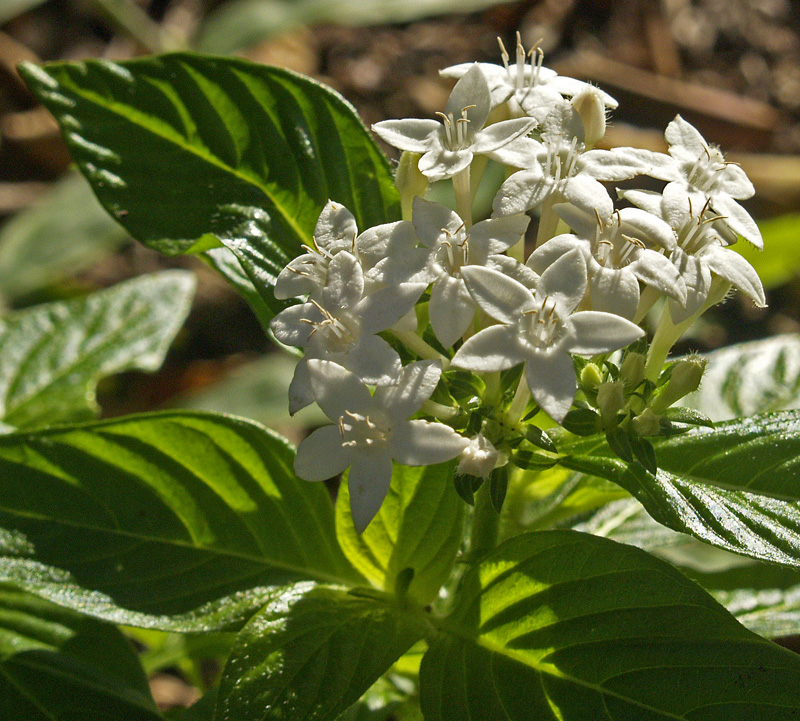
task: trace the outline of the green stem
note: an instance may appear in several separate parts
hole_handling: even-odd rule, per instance
[[[485,391],[483,396],[483,400],[486,405],[496,406],[499,401],[501,392],[500,383],[500,371],[495,372],[488,372],[483,375],[485,386]]]
[[[505,414],[505,422],[510,426],[514,428],[518,428],[529,398],[530,398],[530,391],[524,371],[518,384],[514,397]]]
[[[499,516],[492,503],[490,493],[490,483],[486,480],[475,494],[475,506],[472,516],[472,526],[470,536],[470,556],[476,559],[495,548],[497,544],[499,532]]]
[[[393,329],[389,329],[392,334],[396,337],[410,350],[421,358],[426,359],[439,360],[442,364],[442,370],[448,370],[451,361],[431,346],[415,333],[411,331],[405,331]]]
[[[555,193],[551,193],[542,204],[536,241],[536,248],[539,248],[544,243],[555,235],[560,219],[555,213],[552,208],[555,203]]]
[[[473,220],[472,215],[472,197],[470,185],[470,166],[456,174],[452,179],[456,202],[456,210],[464,222],[467,231],[472,227]]]
[[[454,407],[445,405],[428,399],[422,405],[421,410],[441,421],[449,421],[456,417],[459,413],[459,409]]]

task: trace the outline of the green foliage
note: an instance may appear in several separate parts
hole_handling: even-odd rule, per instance
[[[184,271],[167,271],[131,280],[106,290],[73,300],[44,304],[11,314],[0,320],[0,417],[7,426],[29,427],[90,417],[97,412],[94,394],[97,383],[104,376],[132,369],[154,371],[160,366],[168,348],[188,313],[195,286],[194,276]]]
[[[398,575],[406,569],[413,569],[413,575],[408,592],[409,596],[424,604],[432,600],[449,575],[463,536],[464,505],[452,487],[453,463],[413,468],[395,465],[390,490],[376,517],[361,535],[355,532],[349,506],[350,496],[345,482],[340,487],[336,505],[336,532],[343,551],[353,565],[375,586],[390,592],[394,591]]]
[[[421,702],[426,721],[472,718],[488,721],[532,718],[565,721],[606,718],[621,721],[680,719],[784,721],[800,713],[795,689],[800,679],[800,658],[742,628],[727,612],[677,570],[640,550],[569,530],[522,535],[501,545],[467,574],[454,614],[445,621],[421,667]]]
[[[284,596],[275,600],[254,616],[240,633],[227,664],[221,683],[215,721],[257,721],[270,717],[268,709],[287,720],[319,721],[335,719],[352,704],[409,648],[425,633],[425,621],[420,615],[402,609],[388,598],[384,599],[309,584],[303,588],[299,586]]]
[[[154,721],[161,717],[150,694],[146,678],[130,644],[113,625],[100,622],[9,587],[0,585],[0,718],[33,721],[80,718],[89,721],[106,721],[111,718],[121,721]]]
[[[763,221],[758,224],[764,240],[764,250],[760,251],[747,243],[738,243],[733,247],[752,264],[756,270],[763,284],[766,289],[774,288],[786,283],[794,277],[800,269],[800,218],[800,214],[794,213]]]
[[[165,413],[0,437],[0,553],[0,580],[19,584],[50,600],[114,622],[168,630],[196,631],[238,627],[258,608],[289,584],[306,579],[340,582],[358,580],[336,545],[332,504],[323,486],[298,481],[291,470],[293,449],[260,426],[237,419],[199,414]]]
[[[282,306],[272,295],[273,282],[287,261],[298,254],[302,243],[310,244],[318,214],[329,198],[342,203],[354,213],[360,228],[395,220],[399,217],[399,203],[388,164],[352,107],[331,89],[290,71],[253,64],[242,60],[172,54],[118,63],[99,61],[49,64],[43,68],[25,63],[20,70],[34,93],[58,119],[71,153],[105,208],[140,242],[167,254],[204,252],[223,243],[238,259],[267,309],[274,313]],[[216,265],[218,254],[209,258]]]

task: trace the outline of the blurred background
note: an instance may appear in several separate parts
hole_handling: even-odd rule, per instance
[[[99,399],[106,417],[144,410],[181,407],[229,412],[258,420],[296,439],[313,417],[288,418],[285,395],[295,361],[274,352],[247,304],[212,271],[193,258],[166,258],[137,244],[99,207],[86,183],[74,172],[54,120],[31,97],[14,69],[18,62],[100,57],[118,60],[156,52],[184,50],[237,55],[308,74],[334,87],[356,106],[367,124],[394,117],[430,117],[444,106],[452,83],[438,77],[439,68],[466,61],[499,62],[497,36],[512,48],[518,30],[527,48],[540,40],[548,65],[560,73],[596,83],[619,100],[606,143],[664,150],[663,128],[679,112],[748,172],[758,196],[745,204],[762,225],[766,251],[741,250],[762,274],[770,307],[761,310],[737,296],[706,316],[680,348],[704,351],[736,342],[800,330],[800,4],[786,0],[529,0],[497,3],[490,0],[0,0],[0,304],[2,312],[81,294],[166,267],[191,268],[199,277],[199,288],[192,312],[161,371],[155,374],[129,373],[102,381]],[[157,697],[163,705],[186,705],[197,692],[171,674],[154,679]],[[150,662],[153,668],[168,666],[170,647],[159,641],[161,658]]]

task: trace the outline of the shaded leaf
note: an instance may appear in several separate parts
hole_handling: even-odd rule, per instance
[[[287,70],[254,64],[240,59],[204,57],[188,54],[171,54],[116,63],[99,60],[52,63],[42,68],[25,63],[20,70],[34,93],[58,119],[71,153],[103,205],[138,241],[167,254],[205,252],[222,243],[235,254],[268,310],[274,313],[282,306],[271,292],[277,274],[311,239],[318,216],[327,199],[337,200],[353,212],[361,229],[399,218],[399,204],[389,165],[350,105],[330,88]]]
[[[463,534],[464,504],[453,487],[454,462],[424,467],[394,466],[391,487],[377,515],[361,535],[356,533],[350,512],[350,498],[346,483],[341,484],[336,504],[336,530],[342,549],[349,560],[373,585],[390,593],[394,591],[396,578],[406,567],[415,570],[409,589],[409,596],[424,605],[433,599],[450,574]]]
[[[0,416],[6,424],[19,427],[49,424],[93,415],[97,410],[94,394],[97,383],[104,376],[132,369],[154,371],[160,366],[168,348],[184,321],[194,293],[195,283],[192,273],[174,270],[137,278],[81,298],[44,304],[13,313],[0,320]]]
[[[565,721],[647,721],[684,719],[688,721],[783,721],[800,716],[800,658],[746,630],[707,594],[673,567],[635,548],[570,530],[524,534],[504,543],[469,572],[453,615],[442,623],[442,630],[421,665],[421,702],[426,721],[455,719]]]
[[[288,721],[318,721],[335,719],[360,697],[402,654],[425,634],[425,618],[379,598],[353,595],[343,590],[309,585],[304,588],[300,586],[266,606],[240,632],[224,671],[214,721],[253,721],[278,718]]]
[[[236,628],[286,585],[305,579],[348,582],[358,578],[348,565],[336,543],[331,502],[324,486],[297,480],[292,471],[293,451],[285,442],[258,425],[235,418],[189,413],[162,413],[0,437],[0,575],[0,580],[15,583],[55,602],[113,622],[175,631],[196,631]]]

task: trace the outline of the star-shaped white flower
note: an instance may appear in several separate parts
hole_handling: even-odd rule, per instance
[[[376,266],[375,277],[392,285],[405,281],[432,283],[429,311],[430,320],[435,336],[448,349],[465,333],[473,319],[477,306],[468,292],[461,273],[463,267],[469,265],[486,265],[494,255],[501,253],[520,240],[529,224],[529,218],[523,214],[485,220],[476,224],[468,231],[459,215],[445,206],[414,197],[412,221],[422,247],[413,252],[389,257]]]
[[[624,191],[621,196],[646,211],[662,218],[670,225],[676,238],[676,246],[668,252],[669,259],[681,275],[687,288],[687,298],[685,304],[680,304],[671,299],[669,303],[670,313],[675,324],[693,316],[706,302],[714,275],[721,277],[752,299],[757,306],[763,307],[767,304],[761,280],[752,265],[738,253],[728,247],[718,225],[720,218],[708,212],[709,200],[697,210],[690,199],[678,191],[667,194],[665,189],[665,195],[644,191]]]
[[[415,246],[417,241],[412,224],[406,220],[372,227],[359,236],[355,219],[351,212],[341,204],[329,200],[319,216],[313,237],[314,247],[293,259],[279,274],[273,291],[277,299],[285,299],[307,295],[319,301],[319,294],[327,282],[329,265],[333,257],[341,251],[347,251],[356,257],[366,272],[386,256]]]
[[[737,164],[726,161],[722,152],[716,145],[709,145],[698,131],[679,115],[666,128],[665,135],[674,163],[662,167],[660,173],[653,176],[670,182],[664,192],[666,196],[672,195],[685,203],[685,198],[690,197],[695,208],[700,208],[708,201],[710,208],[735,232],[759,248],[763,248],[763,239],[756,223],[749,214],[737,201],[747,199],[755,195],[754,187],[743,170]]]
[[[576,377],[571,354],[590,355],[612,351],[625,346],[642,336],[644,332],[631,322],[616,315],[595,311],[573,312],[585,293],[587,281],[586,265],[582,253],[572,250],[557,260],[544,272],[533,290],[491,268],[467,267],[462,270],[469,290],[478,305],[500,324],[484,329],[468,339],[451,360],[453,366],[479,372],[501,371],[522,363],[531,394],[541,408],[560,424],[571,407],[577,388]]]
[[[567,201],[590,213],[597,210],[603,218],[613,213],[613,202],[601,181],[619,181],[643,174],[652,175],[655,167],[663,164],[665,155],[632,148],[615,148],[611,150],[591,150],[584,152],[584,125],[576,109],[569,102],[563,101],[554,107],[543,123],[540,141],[525,139],[531,160],[525,169],[512,174],[502,185],[495,198],[493,207],[496,215],[505,215],[522,212],[535,208],[553,194],[557,194],[557,202]]]
[[[441,374],[441,366],[436,361],[422,361],[405,366],[398,374],[395,385],[378,387],[373,395],[357,376],[336,363],[322,360],[311,360],[308,364],[308,372],[315,399],[323,411],[334,423],[314,431],[299,445],[293,466],[298,476],[309,481],[321,481],[336,475],[350,467],[348,482],[352,514],[356,531],[361,533],[378,511],[389,489],[392,473],[392,461],[411,466],[433,465],[457,457],[469,442],[451,428],[441,423],[409,419],[433,393]]]
[[[515,62],[511,64],[509,54],[499,37],[503,66],[489,63],[477,63],[486,78],[491,94],[491,101],[493,108],[508,101],[511,118],[526,115],[542,122],[554,105],[566,97],[572,97],[585,90],[589,84],[574,79],[558,75],[555,71],[543,66],[544,53],[537,45],[526,52],[517,32]],[[461,78],[475,64],[465,63],[446,68],[439,73],[444,77]],[[606,108],[617,108],[617,101],[601,91]]]
[[[431,182],[450,178],[469,167],[475,154],[482,154],[517,167],[522,167],[523,161],[516,157],[511,142],[527,133],[535,126],[535,120],[528,118],[520,118],[503,121],[484,127],[491,108],[490,92],[485,78],[476,63],[454,86],[443,113],[439,113],[443,122],[427,119],[404,119],[383,121],[372,125],[373,131],[387,143],[401,150],[423,154],[418,163],[419,170]]]
[[[377,385],[393,383],[401,366],[400,356],[388,343],[375,334],[394,325],[410,310],[426,287],[425,283],[406,283],[385,287],[366,294],[364,276],[361,266],[353,255],[347,251],[341,251],[331,259],[320,301],[314,299],[285,309],[274,317],[269,327],[280,342],[305,349],[305,358],[299,361],[289,389],[289,409],[292,414],[314,401],[307,366],[309,359],[318,358],[333,360],[355,373],[367,383]]]
[[[640,297],[640,281],[682,305],[686,302],[687,292],[684,282],[674,265],[662,254],[649,248],[646,244],[672,249],[677,244],[672,229],[662,220],[639,208],[625,208],[604,219],[597,213],[593,216],[578,208],[567,204],[557,204],[553,209],[576,233],[555,236],[535,250],[528,259],[527,265],[540,274],[558,258],[571,250],[578,249],[586,259],[588,275],[588,296],[591,309],[613,313],[630,320],[635,317]]]

